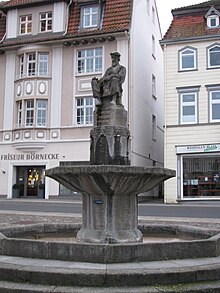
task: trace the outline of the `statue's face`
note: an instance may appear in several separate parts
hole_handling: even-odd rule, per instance
[[[112,56],[112,65],[114,68],[117,64],[118,66],[119,60],[116,56]]]

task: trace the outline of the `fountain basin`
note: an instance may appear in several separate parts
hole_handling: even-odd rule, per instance
[[[46,170],[46,176],[53,178],[73,191],[79,192],[85,194],[103,196],[107,194],[120,196],[131,194],[137,194],[149,191],[151,189],[160,183],[170,178],[175,176],[175,171],[168,169],[156,167],[139,167],[133,166],[111,165],[86,165],[84,166],[79,166],[57,167]]]
[[[1,229],[0,238],[0,254],[14,256],[47,259],[52,259],[81,262],[102,263],[116,263],[144,261],[150,261],[174,259],[182,259],[219,256],[220,252],[220,236],[219,231],[208,229],[179,225],[143,225],[138,227],[146,239],[159,236],[162,239],[147,241],[143,243],[124,244],[92,244],[73,242],[66,239],[60,240],[60,236],[64,238],[74,237],[81,226],[72,224],[39,224],[37,225],[28,225]],[[169,236],[170,241],[163,241]]]
[[[160,183],[169,178],[175,176],[175,171],[156,167],[143,167],[112,165],[90,165],[88,166],[80,166],[58,167],[52,169],[46,170],[46,176],[51,177],[72,190],[82,193],[82,226],[77,235],[77,239],[84,243],[135,243],[142,242],[143,238],[142,234],[137,226],[137,194],[148,191]]]

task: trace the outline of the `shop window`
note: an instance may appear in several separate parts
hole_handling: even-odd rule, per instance
[[[78,73],[89,73],[102,72],[102,58],[103,60],[102,48],[100,47],[98,48],[91,49],[79,50],[77,53],[77,69]]]
[[[76,124],[79,125],[91,125],[93,124],[93,120],[94,102],[94,98],[90,97],[84,97],[86,98],[79,97],[81,98],[76,98]]]
[[[179,51],[179,69],[180,71],[189,70],[193,70],[197,69],[197,50],[193,48],[189,47],[188,47]]]
[[[215,198],[220,197],[220,157],[218,156],[212,155],[208,154],[210,155],[185,156],[182,158],[183,164],[183,198]]]
[[[197,110],[198,112],[197,105],[197,92],[183,92],[181,93],[180,94],[180,124],[190,124],[197,123]]]

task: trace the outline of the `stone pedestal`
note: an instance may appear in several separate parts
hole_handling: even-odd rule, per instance
[[[102,105],[97,105],[94,115],[94,127],[90,133],[91,142],[90,151],[90,165],[130,165],[129,155],[129,151],[130,133],[127,127],[127,111],[125,110],[123,105],[118,105],[112,104],[110,99],[104,98]]]
[[[104,195],[100,196],[88,195],[83,195],[83,202],[82,227],[77,235],[77,239],[82,242],[93,243],[136,243],[142,241],[142,234],[137,227],[137,202],[136,195],[126,195],[115,194],[113,195]]]

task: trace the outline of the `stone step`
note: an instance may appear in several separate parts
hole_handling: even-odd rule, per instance
[[[165,293],[169,292],[170,293],[202,293],[200,292],[207,293],[220,293],[220,281],[208,282],[200,282],[196,284],[186,284],[171,286],[154,286],[148,287],[150,286],[140,287],[127,287],[123,288],[115,287],[104,288],[92,287],[74,287],[52,286],[46,285],[28,284],[16,283],[14,282],[0,281],[0,292],[3,293],[40,293],[38,292],[45,293],[78,293]]]
[[[124,287],[163,286],[168,285],[172,287],[178,284],[185,283],[212,282],[220,280],[220,257],[196,259],[160,261],[129,263],[107,264],[86,263],[26,258],[6,256],[0,256],[0,281],[13,282],[23,284],[36,284],[45,286],[84,287],[103,287],[107,288],[112,287]],[[158,291],[162,293],[167,291]]]

